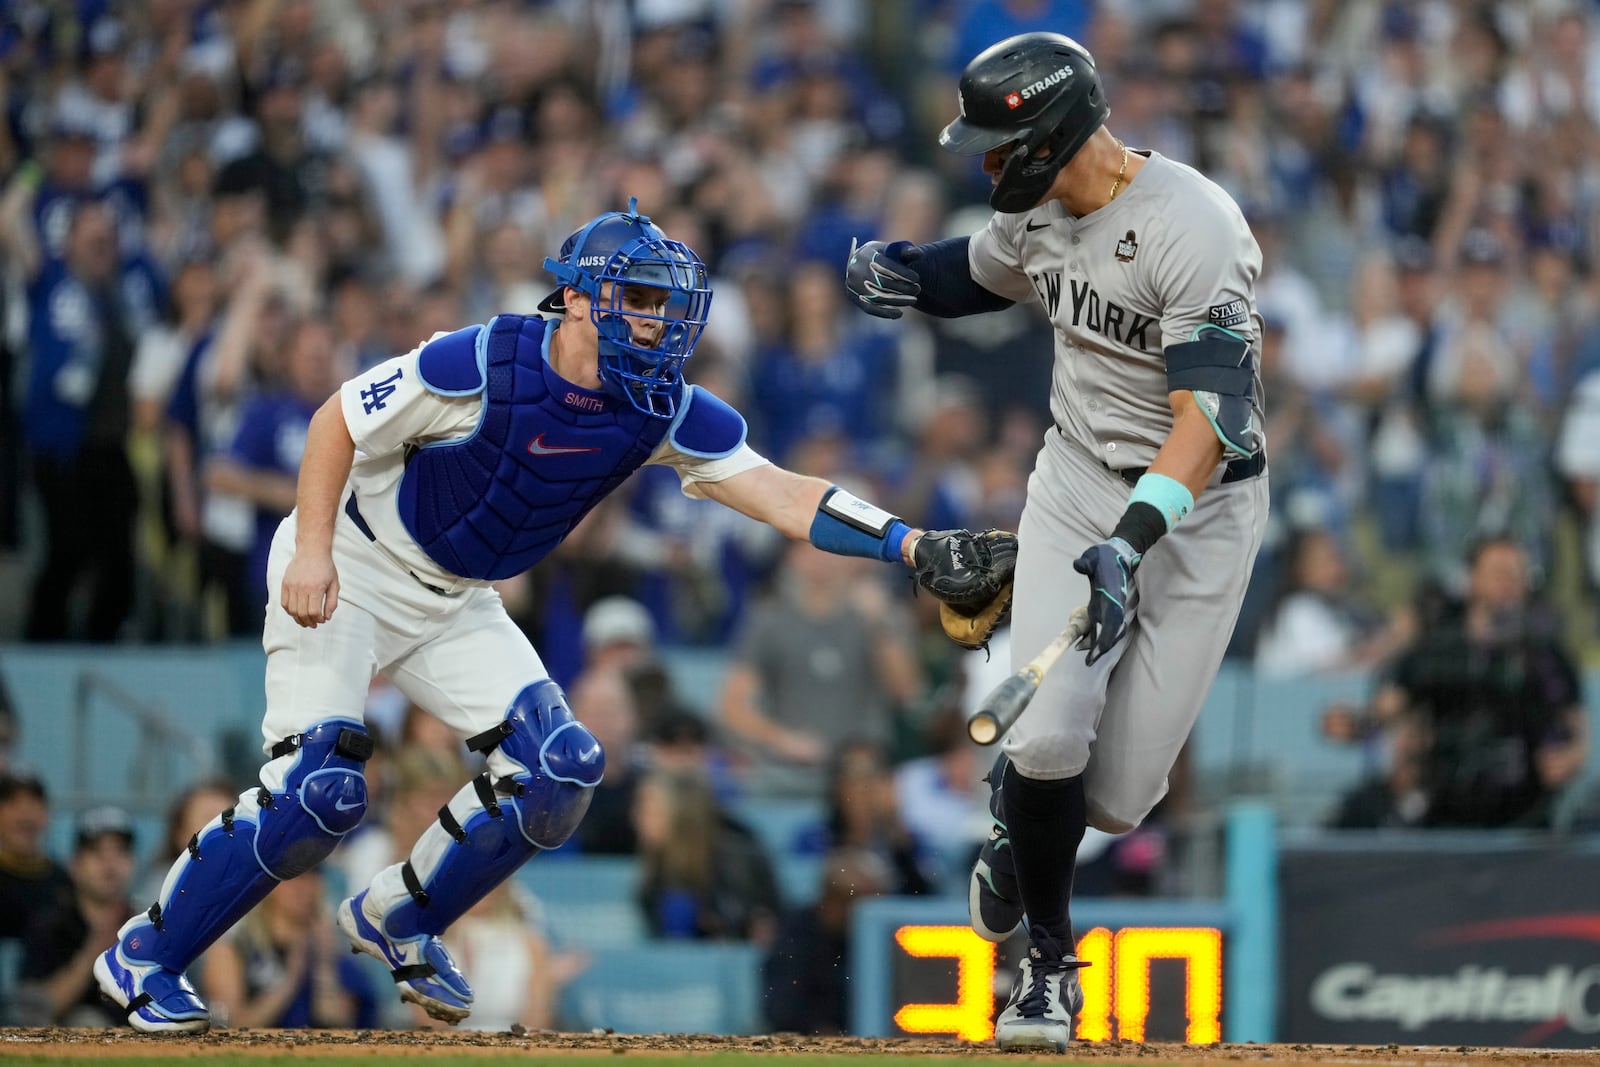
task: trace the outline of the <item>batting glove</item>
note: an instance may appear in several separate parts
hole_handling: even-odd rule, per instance
[[[889,245],[877,240],[858,246],[853,238],[845,274],[846,287],[861,308],[873,316],[890,319],[900,319],[905,307],[914,305],[920,290],[919,275],[905,264],[920,258],[920,253],[909,241],[897,241]]]
[[[1076,647],[1087,652],[1086,663],[1092,665],[1119,642],[1127,631],[1127,614],[1133,578],[1142,557],[1128,542],[1118,536],[1107,541],[1090,547],[1073,564],[1075,570],[1088,577],[1091,589],[1088,611],[1089,627]]]

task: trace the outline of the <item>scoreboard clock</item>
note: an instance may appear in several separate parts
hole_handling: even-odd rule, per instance
[[[1206,902],[1074,901],[1078,957],[1089,965],[1078,972],[1086,1001],[1074,1031],[1083,1040],[1156,1040],[1208,1044],[1223,1040],[1227,911]],[[1007,998],[1026,939],[1021,934],[998,946],[978,938],[969,928],[960,902],[882,897],[857,905],[853,934],[855,1033],[871,1036],[948,1035],[979,1043],[993,1038],[993,1018]]]

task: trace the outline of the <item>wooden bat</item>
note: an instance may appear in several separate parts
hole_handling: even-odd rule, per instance
[[[1031,700],[1045,674],[1064,651],[1083,637],[1089,627],[1087,608],[1080,606],[1072,611],[1067,626],[1025,666],[998,684],[969,716],[967,726],[969,737],[980,745],[992,745],[1012,726]]]

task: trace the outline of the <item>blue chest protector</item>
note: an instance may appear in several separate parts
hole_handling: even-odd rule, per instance
[[[484,394],[480,426],[465,439],[421,447],[410,457],[399,488],[398,511],[412,537],[434,561],[450,572],[468,578],[493,581],[521,573],[546,557],[593,507],[645,461],[676,423],[649,416],[601,392],[582,389],[564,381],[547,365],[543,351],[550,326],[540,318],[500,314],[486,326],[463,329],[426,345],[418,357],[418,376],[432,391],[445,395]]]

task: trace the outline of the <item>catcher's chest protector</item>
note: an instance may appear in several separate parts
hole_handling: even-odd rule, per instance
[[[672,426],[668,420],[650,417],[600,392],[581,389],[559,378],[541,354],[546,323],[540,318],[500,315],[487,328],[483,416],[476,432],[462,440],[425,446],[411,456],[399,487],[398,512],[414,540],[440,567],[468,579],[497,580],[523,572],[547,556],[593,506],[644,463]]]

